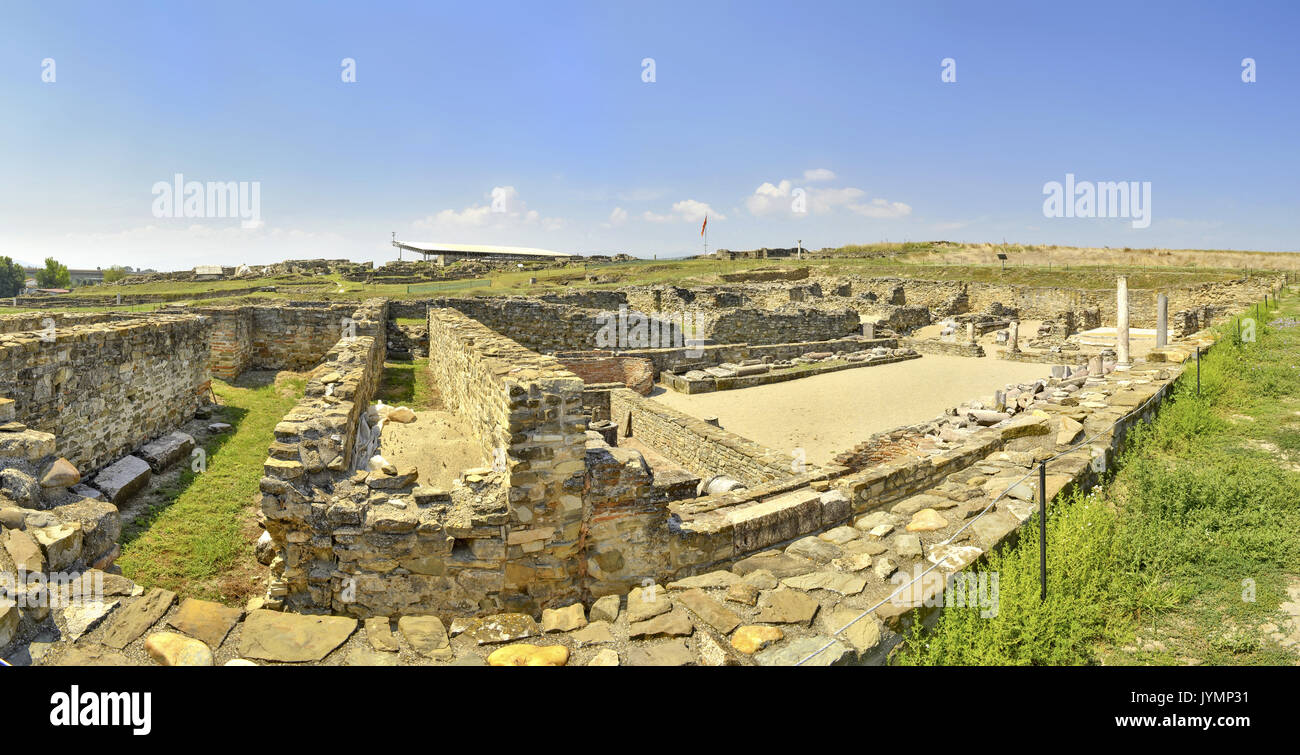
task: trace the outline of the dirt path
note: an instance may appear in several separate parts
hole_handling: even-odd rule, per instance
[[[717,415],[722,427],[776,450],[804,449],[808,463],[824,463],[872,434],[901,425],[925,421],[966,400],[988,396],[1006,383],[1028,381],[1048,376],[1051,367],[1044,364],[1010,362],[997,359],[928,355],[918,359],[885,365],[847,370],[753,388],[688,395],[657,388],[653,398],[696,417]]]

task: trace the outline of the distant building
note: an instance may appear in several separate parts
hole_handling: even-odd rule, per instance
[[[71,286],[76,287],[86,285],[94,285],[102,283],[104,278],[102,269],[70,269]],[[32,276],[40,272],[43,268],[29,267],[31,268],[24,268],[24,272]]]
[[[797,248],[764,248],[752,250],[744,250],[740,251],[723,249],[717,249],[713,256],[717,259],[725,260],[746,259],[792,258],[801,256],[801,249]]]
[[[560,262],[579,257],[575,255],[540,249],[492,245],[478,245],[423,242],[400,242],[394,239],[391,244],[401,250],[420,254],[427,262],[431,257],[439,266],[466,259],[529,262]]]
[[[225,275],[225,269],[219,265],[203,265],[194,267],[194,281],[202,281],[221,280]]]

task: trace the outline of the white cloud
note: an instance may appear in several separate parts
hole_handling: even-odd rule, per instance
[[[835,179],[836,175],[833,171],[823,168],[804,170],[803,180],[808,183],[826,181]]]
[[[784,215],[792,217],[802,217],[810,214],[825,215],[843,209],[869,218],[897,218],[909,215],[912,209],[908,204],[878,198],[867,200],[866,192],[856,187],[832,188],[806,187],[796,187],[791,180],[785,179],[776,184],[764,182],[745,201],[746,208],[755,216]],[[805,180],[828,180],[835,175],[827,169],[805,170]]]
[[[552,231],[564,228],[567,222],[562,218],[544,217],[536,210],[529,210],[514,186],[499,186],[493,188],[486,196],[490,202],[485,205],[473,205],[459,210],[445,209],[414,222],[413,227],[423,230],[450,231],[481,228],[499,228],[523,226],[539,226],[544,230]]]
[[[642,216],[646,221],[663,223],[670,222],[702,222],[706,216],[713,220],[725,220],[726,216],[712,208],[709,204],[692,199],[686,199],[673,204],[670,212],[666,214],[661,214],[650,211],[645,211]]]
[[[619,226],[626,222],[628,215],[627,211],[621,207],[615,207],[611,212],[606,226]]]

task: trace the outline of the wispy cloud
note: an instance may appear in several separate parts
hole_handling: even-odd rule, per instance
[[[787,216],[795,218],[811,214],[824,215],[842,210],[870,218],[889,219],[905,217],[911,214],[912,207],[906,203],[878,198],[868,199],[866,191],[855,187],[797,187],[791,179],[783,179],[777,183],[763,182],[745,201],[746,208],[755,216]],[[811,169],[804,172],[805,182],[834,180],[835,174],[827,169]]]
[[[706,216],[711,219],[719,221],[727,219],[725,215],[713,209],[709,204],[692,199],[686,199],[673,204],[670,213],[661,214],[650,211],[644,212],[642,216],[646,221],[663,223],[674,222],[701,222]]]
[[[421,230],[452,231],[472,229],[522,227],[538,227],[548,231],[563,229],[568,222],[563,218],[542,216],[537,210],[529,209],[514,186],[497,186],[485,195],[489,200],[489,204],[476,204],[460,209],[445,209],[414,222],[413,227]]]

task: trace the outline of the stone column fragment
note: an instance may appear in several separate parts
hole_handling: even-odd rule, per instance
[[[1127,370],[1131,365],[1129,327],[1128,285],[1127,276],[1119,276],[1117,280],[1117,357],[1116,370]]]
[[[1168,339],[1168,298],[1166,294],[1162,293],[1157,296],[1157,320],[1156,347],[1163,347],[1167,345]]]

